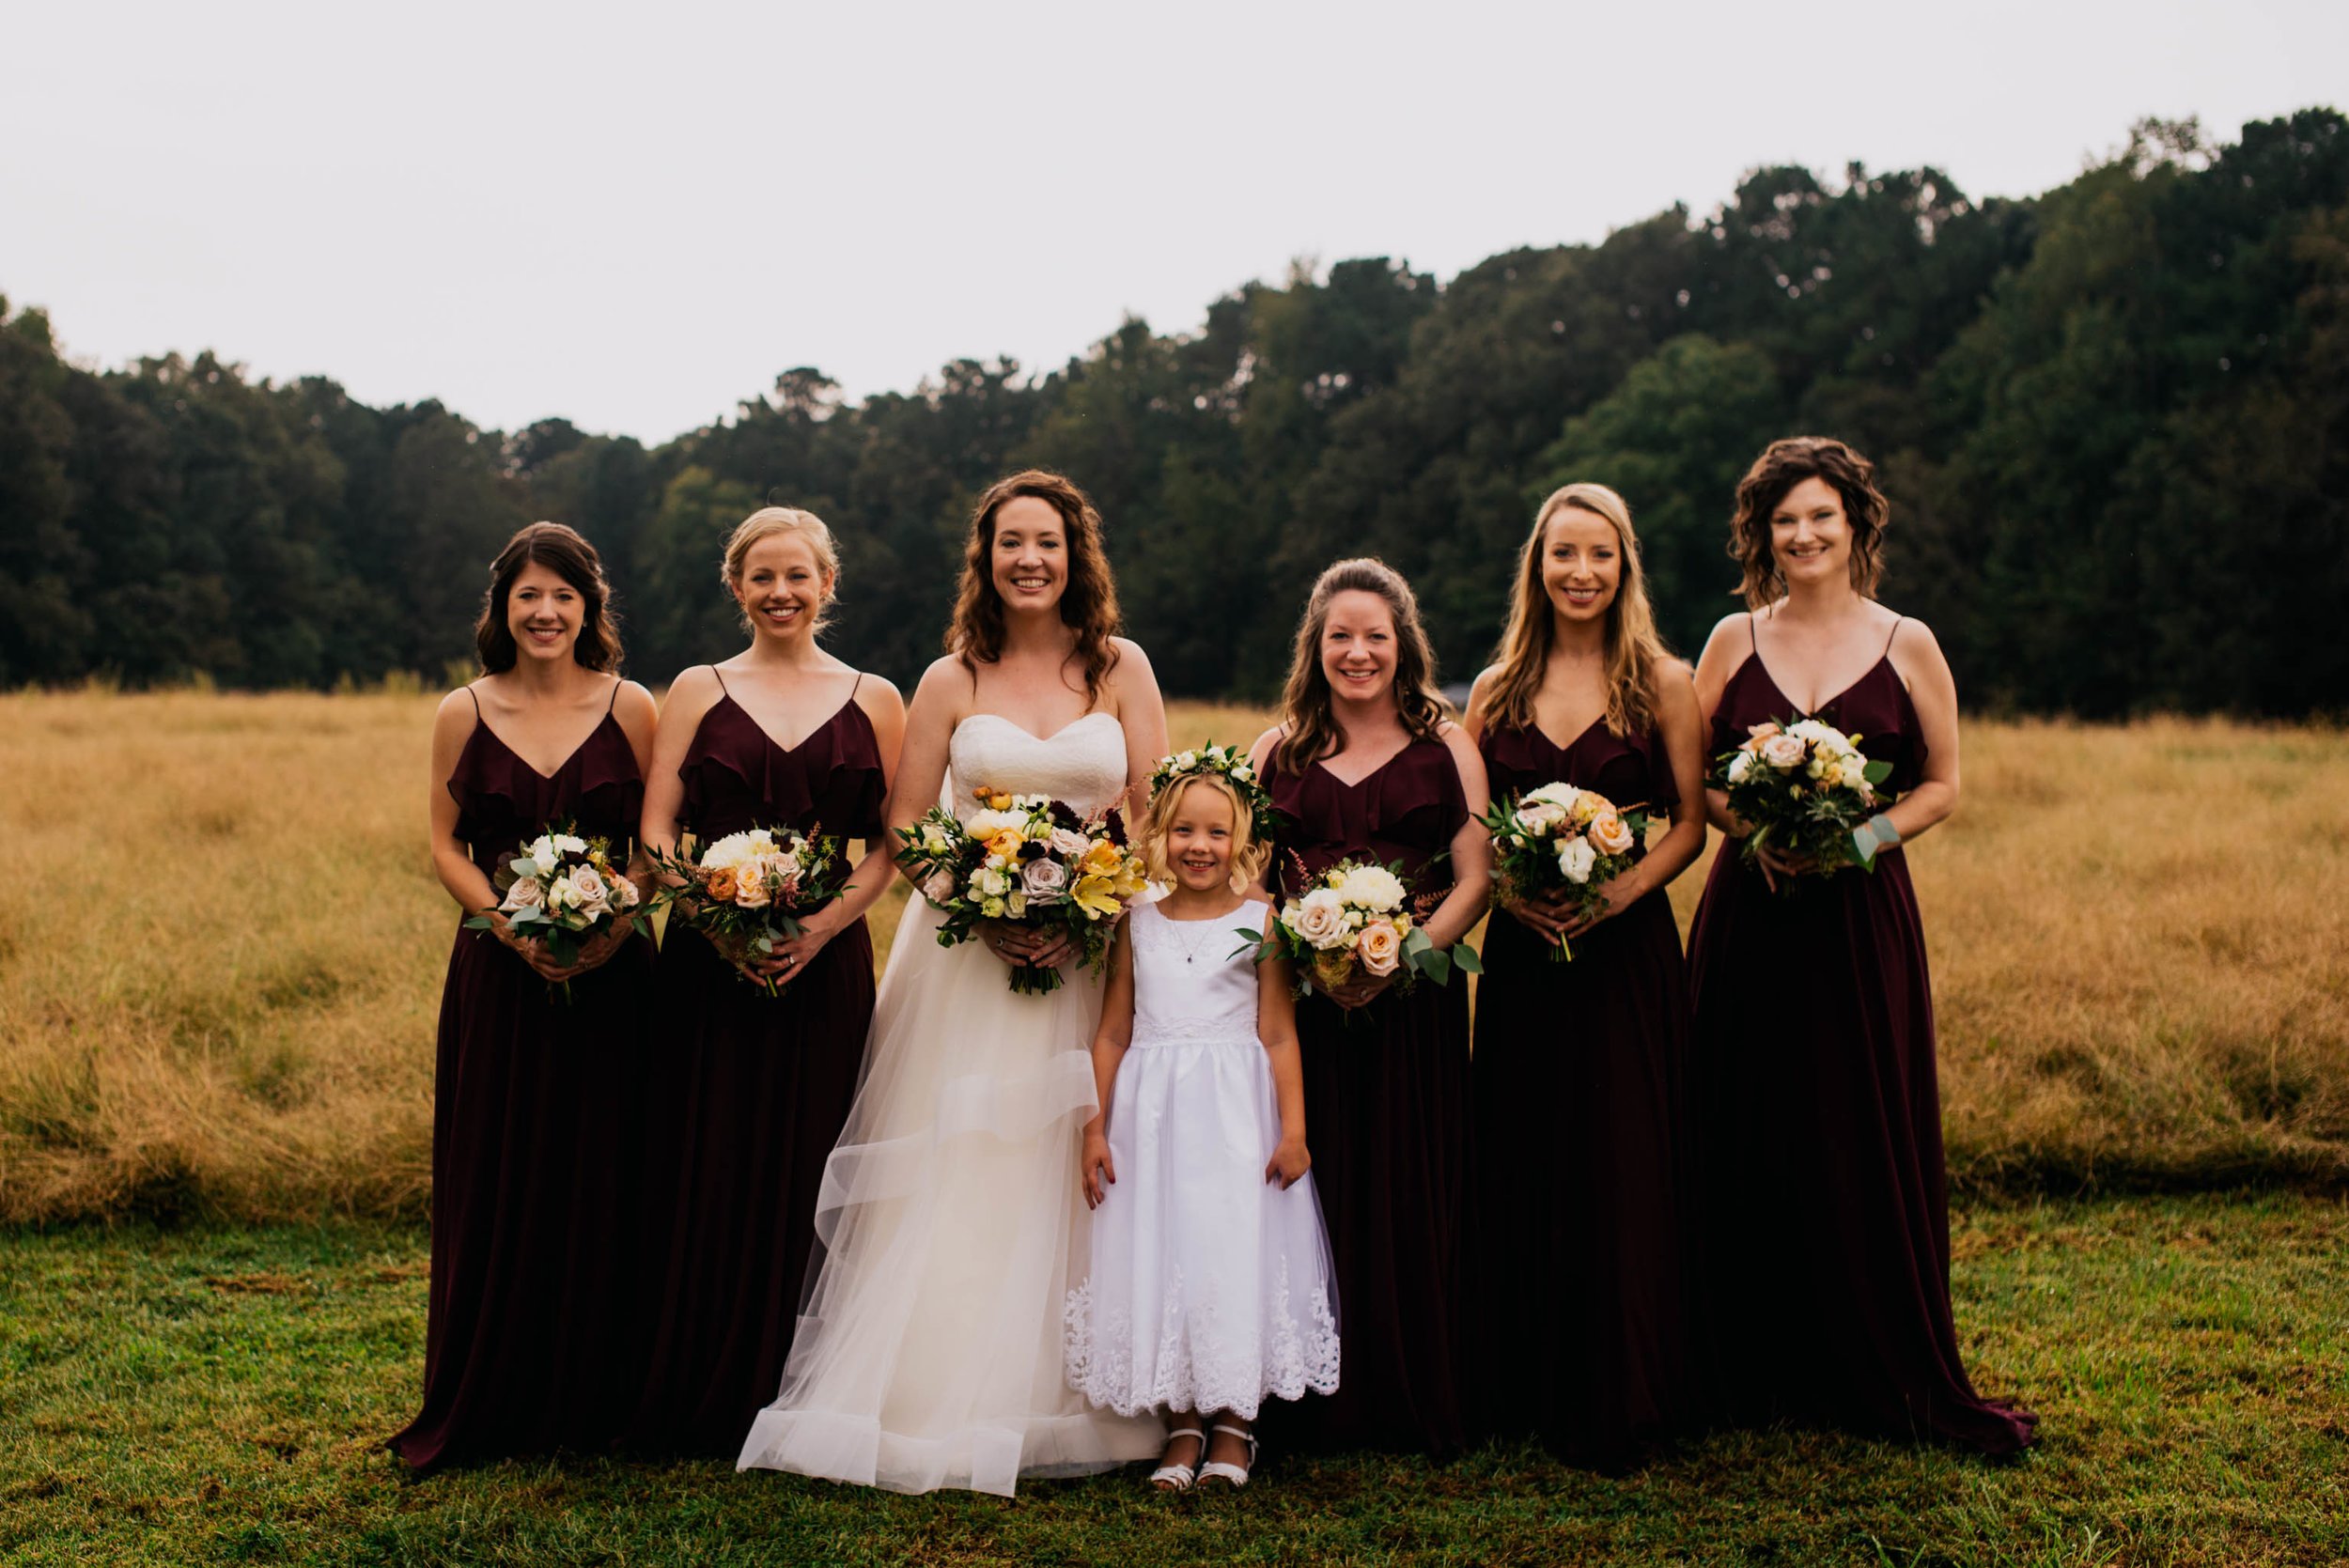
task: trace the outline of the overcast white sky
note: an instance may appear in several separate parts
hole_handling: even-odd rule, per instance
[[[1163,331],[1197,326],[1210,299],[1295,258],[1391,255],[1444,276],[1515,244],[1592,241],[1680,200],[1703,210],[1761,163],[1942,167],[1971,195],[2031,194],[2068,179],[2142,116],[2199,116],[2214,133],[2317,102],[2349,108],[2349,5],[2308,3],[1675,4],[410,4],[377,7],[54,1],[4,11],[8,85],[0,96],[0,295],[48,309],[68,352],[86,365],[209,347],[272,378],[328,373],[370,404],[437,397],[481,424],[510,428],[549,414],[656,442],[723,415],[789,365],[815,364],[858,394],[910,387],[948,358],[1003,355],[1054,367],[1136,312]]]

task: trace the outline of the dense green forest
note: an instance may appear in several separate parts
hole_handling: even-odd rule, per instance
[[[40,311],[0,307],[0,685],[111,677],[279,688],[445,669],[465,655],[487,560],[513,528],[538,516],[572,522],[602,548],[618,590],[634,673],[656,681],[739,642],[714,567],[725,532],[768,499],[813,507],[843,536],[842,656],[904,680],[937,652],[971,498],[991,477],[1030,463],[1067,471],[1101,503],[1128,624],[1174,694],[1264,693],[1278,684],[1305,584],[1332,557],[1377,552],[1419,584],[1449,677],[1466,678],[1496,637],[1512,556],[1542,491],[1570,478],[1611,483],[1633,504],[1669,638],[1691,654],[1732,600],[1724,526],[1735,477],[1766,440],[1793,432],[1842,435],[1875,458],[1895,510],[1885,599],[1935,624],[1972,706],[2109,716],[2155,708],[2288,714],[2340,710],[2349,693],[2349,644],[2335,626],[2349,597],[2349,119],[2313,108],[2214,146],[2191,124],[2145,123],[2122,152],[2036,199],[1971,201],[1938,171],[1759,169],[1714,213],[1673,208],[1589,246],[1514,250],[1445,281],[1377,257],[1251,284],[1211,303],[1200,331],[1165,335],[1131,319],[1058,371],[957,360],[915,390],[848,402],[817,368],[791,368],[730,419],[652,448],[549,420],[511,433],[479,428],[436,401],[375,410],[324,379],[257,382],[211,351],[98,374],[61,361]]]

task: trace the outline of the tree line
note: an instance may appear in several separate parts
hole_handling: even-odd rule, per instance
[[[1722,545],[1735,481],[1766,441],[1789,432],[1840,435],[1875,458],[1893,507],[1884,599],[1936,625],[1970,706],[2110,717],[2152,709],[2294,715],[2340,710],[2349,691],[2349,644],[2330,623],[2349,598],[2349,120],[2313,108],[2213,144],[2191,123],[2142,123],[2123,150],[2035,199],[1972,201],[1940,172],[1761,168],[1710,214],[1675,207],[1593,244],[1511,250],[1445,281],[1383,257],[1297,269],[1213,301],[1199,330],[1163,334],[1132,318],[1060,369],[1029,377],[1013,362],[954,361],[915,389],[849,401],[816,368],[790,368],[729,418],[653,447],[550,419],[511,433],[481,428],[436,401],[370,409],[329,380],[256,380],[212,351],[97,373],[61,359],[43,314],[0,303],[0,686],[111,678],[298,688],[414,670],[435,679],[466,655],[487,561],[514,527],[544,516],[578,526],[606,555],[636,673],[657,681],[740,642],[716,564],[731,526],[769,500],[813,508],[841,535],[845,563],[836,651],[903,682],[939,650],[971,498],[1000,474],[1032,464],[1068,472],[1100,503],[1128,622],[1173,694],[1262,696],[1279,683],[1306,585],[1330,558],[1376,552],[1413,579],[1449,678],[1470,675],[1498,635],[1511,561],[1543,492],[1572,478],[1610,483],[1631,502],[1668,639],[1693,655],[1737,581]]]

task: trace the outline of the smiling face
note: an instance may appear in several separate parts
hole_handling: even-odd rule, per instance
[[[1393,613],[1385,598],[1368,591],[1348,589],[1331,596],[1318,643],[1321,667],[1334,698],[1355,702],[1371,702],[1391,693],[1398,659]]]
[[[1068,579],[1068,551],[1066,523],[1057,507],[1036,496],[1019,495],[1005,501],[995,514],[989,557],[990,580],[1007,613],[1033,614],[1057,611]]]
[[[1162,841],[1162,855],[1173,876],[1181,887],[1195,893],[1209,893],[1229,885],[1236,848],[1235,814],[1231,800],[1221,789],[1187,783],[1175,803]]]
[[[586,613],[583,596],[565,577],[548,566],[535,561],[525,564],[507,590],[506,621],[520,660],[570,660]]]
[[[1792,486],[1772,511],[1769,520],[1771,550],[1779,570],[1788,585],[1812,587],[1849,581],[1852,531],[1841,495],[1834,486],[1814,474]]]
[[[1615,600],[1623,578],[1622,545],[1614,526],[1608,519],[1579,505],[1560,505],[1546,526],[1541,569],[1543,586],[1556,617],[1579,624],[1603,619]]]
[[[798,532],[771,534],[754,542],[745,553],[734,589],[756,637],[789,644],[809,635],[832,590],[832,574],[825,570],[810,539]]]

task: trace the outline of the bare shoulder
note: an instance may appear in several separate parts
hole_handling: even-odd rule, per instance
[[[854,698],[860,707],[870,717],[877,719],[901,719],[905,710],[905,699],[897,687],[885,677],[868,671],[863,672],[854,692]]]
[[[1109,639],[1110,645],[1116,657],[1113,671],[1121,675],[1127,670],[1129,660],[1132,667],[1146,675],[1151,672],[1151,665],[1146,654],[1138,643],[1122,636],[1113,636]]]
[[[434,735],[436,741],[448,740],[460,742],[469,736],[481,720],[477,695],[471,687],[460,687],[446,693],[435,711]]]
[[[641,724],[648,733],[657,718],[657,706],[648,689],[637,681],[622,678],[614,696],[612,709],[625,726],[634,732]]]
[[[918,682],[913,700],[916,704],[942,705],[948,712],[958,713],[975,691],[975,673],[957,656],[949,654],[933,660],[925,670]]]
[[[1113,637],[1109,640],[1113,660],[1102,679],[1107,690],[1121,701],[1129,694],[1157,694],[1158,689],[1154,670],[1146,654],[1137,643],[1123,637]]]
[[[715,666],[704,663],[691,666],[676,675],[668,688],[668,704],[673,707],[709,704],[723,691],[723,679]]]
[[[1437,736],[1454,755],[1455,759],[1475,758],[1481,759],[1475,739],[1464,726],[1449,720],[1442,720],[1437,724]]]
[[[1267,769],[1272,750],[1287,735],[1287,725],[1276,724],[1262,732],[1252,744],[1250,750],[1252,764],[1261,776]]]
[[[1946,658],[1931,628],[1920,618],[1903,617],[1891,628],[1886,652],[1891,660],[1896,673],[1912,685],[1919,676],[1937,682],[1949,681],[1950,672]]]
[[[1485,710],[1499,684],[1501,675],[1501,666],[1494,664],[1484,668],[1473,679],[1466,711],[1470,717]]]

